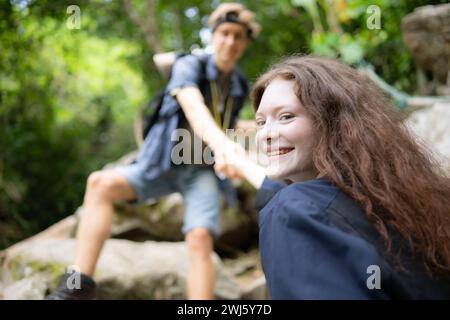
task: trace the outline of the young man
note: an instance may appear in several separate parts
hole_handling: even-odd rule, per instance
[[[110,232],[113,210],[113,202],[117,200],[135,200],[142,201],[148,198],[156,198],[175,192],[181,192],[184,198],[185,210],[183,228],[189,254],[189,267],[187,279],[187,294],[189,299],[212,299],[215,276],[211,255],[213,248],[213,236],[217,235],[220,207],[220,186],[225,185],[224,180],[218,179],[212,166],[203,159],[204,149],[193,151],[201,152],[199,164],[199,153],[192,156],[196,161],[175,162],[173,134],[176,129],[185,129],[201,138],[214,154],[215,169],[230,177],[236,176],[236,171],[229,165],[225,150],[234,147],[234,143],[227,139],[224,130],[232,127],[248,93],[248,89],[245,78],[236,70],[235,66],[251,39],[257,35],[260,27],[253,20],[253,13],[239,4],[228,3],[220,5],[211,15],[208,24],[212,31],[212,44],[215,54],[199,57],[188,55],[178,59],[174,64],[158,119],[149,132],[134,164],[114,170],[105,170],[92,173],[88,178],[84,204],[84,212],[78,229],[75,262],[80,269],[82,282],[82,290],[68,289],[65,281],[67,275],[62,277],[60,287],[46,298],[51,299],[89,299],[94,297],[95,283],[92,278],[101,249]],[[190,150],[183,149],[183,160],[187,154]]]

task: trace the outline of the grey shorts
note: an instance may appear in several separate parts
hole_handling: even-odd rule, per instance
[[[131,165],[115,168],[118,173],[124,176],[137,195],[139,203],[149,198],[158,198],[176,192],[180,192],[183,197],[185,211],[184,215],[182,231],[185,235],[191,228],[201,227],[207,228],[216,237],[219,232],[219,220],[221,195],[217,178],[212,169],[204,166],[188,165],[175,166],[169,171],[164,173],[158,178],[149,180],[145,178],[141,167],[135,163]]]

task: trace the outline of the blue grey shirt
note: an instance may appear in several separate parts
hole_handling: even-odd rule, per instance
[[[265,273],[270,294],[273,299],[450,299],[450,282],[428,277],[422,262],[405,247],[401,252],[398,260],[408,272],[398,271],[395,263],[385,258],[385,247],[358,204],[339,189],[324,178],[295,183],[288,185],[270,180],[266,178],[257,195],[257,206],[260,210],[259,224],[260,228],[260,251],[263,269]],[[392,231],[393,250],[398,249],[401,242]]]
[[[149,131],[138,153],[136,161],[137,165],[141,166],[147,179],[153,179],[159,176],[164,172],[170,170],[173,165],[171,158],[171,153],[175,142],[170,140],[173,131],[179,128],[184,118],[184,114],[175,97],[170,94],[175,89],[190,87],[195,87],[200,90],[204,98],[206,105],[210,106],[212,102],[210,81],[217,81],[219,74],[212,55],[205,55],[200,57],[192,55],[186,55],[176,60],[173,66],[170,79],[165,89],[165,93],[158,120]],[[233,127],[236,121],[237,117],[245,102],[248,92],[248,85],[244,76],[235,67],[230,76],[229,95],[233,100],[230,125],[229,123],[229,128]],[[227,199],[229,204],[233,204],[235,197],[234,190],[228,180],[220,180],[220,185]]]

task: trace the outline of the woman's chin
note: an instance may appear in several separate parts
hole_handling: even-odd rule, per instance
[[[284,173],[280,171],[276,169],[272,169],[269,167],[268,166],[266,173],[267,173],[267,177],[272,180],[285,180],[290,178]]]

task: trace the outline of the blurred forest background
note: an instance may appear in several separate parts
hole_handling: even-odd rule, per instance
[[[74,212],[81,203],[87,174],[137,148],[133,132],[133,121],[138,109],[163,87],[164,81],[155,68],[152,59],[154,53],[174,50],[189,51],[196,47],[204,47],[208,34],[204,28],[208,14],[218,5],[220,1],[194,0],[95,0],[91,1],[13,0],[0,0],[0,249],[38,232]],[[261,35],[250,46],[239,66],[252,82],[270,64],[284,55],[295,53],[313,53],[326,56],[339,57],[348,63],[356,65],[364,61],[371,63],[379,75],[396,88],[411,94],[417,93],[416,71],[412,58],[403,43],[400,30],[400,19],[420,5],[444,3],[448,1],[399,0],[256,0],[240,1],[257,14],[257,20],[262,26]],[[370,5],[377,5],[381,11],[381,29],[368,29],[367,21],[371,14],[366,11]],[[80,28],[68,28],[73,25],[74,11],[67,10],[72,4],[80,8]],[[241,114],[242,118],[252,119],[252,112],[249,103]]]

